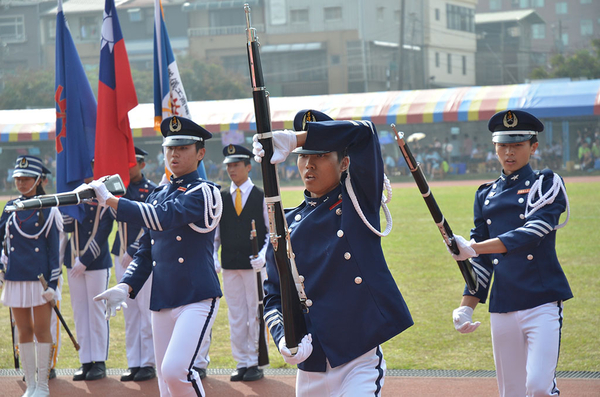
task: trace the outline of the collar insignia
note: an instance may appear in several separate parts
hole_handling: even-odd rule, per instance
[[[503,119],[503,125],[507,128],[513,128],[517,126],[518,122],[518,120],[516,116],[513,112],[509,111],[505,114],[505,115]]]
[[[510,179],[514,181],[518,179],[519,175],[517,174],[513,176],[510,178]]]
[[[317,202],[315,201],[309,201],[308,204],[313,207],[315,207],[317,204]]]
[[[183,179],[179,179],[175,180],[175,183],[180,184],[183,182]]]

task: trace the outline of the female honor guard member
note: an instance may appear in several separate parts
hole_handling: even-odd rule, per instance
[[[127,307],[123,312],[125,319],[125,338],[128,367],[127,371],[121,375],[120,381],[144,381],[156,377],[154,351],[151,325],[150,298],[151,283],[146,283],[138,293],[135,299],[126,299]],[[144,231],[141,225],[122,222],[118,222],[118,228],[111,253],[115,255],[114,259],[115,275],[117,280],[121,279],[139,247],[139,240]],[[142,170],[145,166],[145,157],[149,153],[135,146],[137,164],[129,170],[130,182],[126,193],[123,197],[130,200],[144,202],[150,193],[156,188],[156,184],[149,180],[143,175]]]
[[[325,114],[314,111],[302,111],[295,116],[294,127],[297,131],[277,131],[273,133],[274,154],[271,163],[284,161],[290,151],[296,148],[298,169],[306,189],[304,202],[286,214],[297,269],[304,283],[309,311],[305,315],[308,334],[303,338],[296,355],[292,356],[286,346],[282,321],[279,281],[271,244],[267,252],[267,266],[268,278],[265,282],[265,321],[285,361],[299,368],[296,384],[296,396],[379,396],[384,380],[386,365],[380,345],[410,327],[413,323],[410,313],[386,263],[381,246],[380,219],[384,181],[383,163],[379,141],[374,125],[369,121],[333,121]],[[255,135],[254,154],[259,158],[265,154]]]
[[[49,396],[48,380],[53,350],[52,337],[50,327],[52,312],[51,302],[56,296],[57,282],[60,272],[59,249],[59,234],[62,229],[62,216],[56,207],[39,210],[27,210],[10,213],[4,212],[0,218],[0,241],[5,241],[6,265],[6,275],[0,272],[0,288],[5,277],[6,284],[2,292],[2,303],[12,309],[19,336],[19,352],[22,363],[27,390],[23,396],[32,397],[40,397]],[[15,184],[23,199],[45,194],[41,182],[41,173],[49,173],[39,158],[32,156],[18,156],[13,174]],[[48,288],[44,290],[38,278],[38,274],[43,274],[48,283]],[[6,205],[11,205],[14,200],[9,200]],[[37,347],[34,343],[34,334],[37,340]]]
[[[555,375],[559,355],[560,337],[563,318],[563,301],[573,296],[557,257],[555,246],[556,230],[564,226],[568,220],[559,225],[559,217],[568,207],[568,199],[562,179],[550,170],[534,171],[528,162],[538,147],[537,133],[543,131],[543,124],[532,115],[523,111],[510,110],[496,113],[489,121],[489,127],[502,172],[497,180],[480,186],[475,196],[474,213],[474,227],[471,231],[471,242],[456,235],[461,254],[452,256],[457,260],[470,259],[478,276],[479,290],[473,295],[465,288],[460,308],[453,311],[454,327],[461,333],[473,332],[481,323],[472,321],[472,313],[478,302],[485,303],[493,274],[494,282],[491,288],[489,308],[494,357],[500,396],[559,396]]]
[[[85,216],[80,222],[69,216],[64,216],[65,232],[71,232],[71,238],[66,248],[64,262],[67,269],[67,275],[76,332],[80,346],[79,355],[81,366],[73,375],[73,381],[92,380],[97,380],[106,377],[106,369],[105,362],[108,357],[109,339],[109,325],[105,315],[105,306],[100,302],[93,301],[94,297],[108,288],[112,263],[109,247],[108,239],[113,227],[114,217],[109,209],[99,206],[95,199],[84,204]]]
[[[223,150],[227,172],[232,182],[230,188],[221,191],[223,203],[223,215],[215,236],[215,257],[221,244],[221,264],[223,275],[224,294],[227,302],[232,354],[237,363],[237,367],[230,377],[230,381],[253,381],[263,378],[263,370],[258,367],[258,355],[259,333],[257,277],[255,272],[260,271],[264,281],[266,274],[264,267],[269,235],[267,227],[268,223],[267,209],[264,198],[264,192],[253,184],[248,174],[252,168],[250,161],[252,152],[244,147],[237,145],[228,145]],[[261,242],[261,248],[257,258],[253,258],[250,237],[252,219],[256,221],[257,237]]]
[[[113,197],[99,180],[91,183],[102,203],[116,210],[118,221],[141,225],[148,229],[141,238],[139,248],[120,283],[96,297],[95,300],[106,300],[107,318],[123,306],[127,296],[135,298],[150,275],[153,274],[150,304],[159,387],[161,396],[204,396],[204,390],[198,373],[192,367],[203,339],[209,335],[217,313],[221,292],[217,275],[214,269],[213,252],[214,231],[221,217],[222,205],[219,187],[198,177],[197,167],[205,154],[204,141],[213,135],[190,120],[174,116],[161,122],[161,131],[165,139],[162,145],[166,147],[166,160],[173,174],[169,184],[158,187],[149,195],[145,203]]]

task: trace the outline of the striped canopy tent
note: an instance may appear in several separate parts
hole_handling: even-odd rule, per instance
[[[508,108],[525,110],[541,118],[563,118],[589,116],[600,116],[600,80],[583,81],[562,81],[516,85],[459,87],[443,89],[404,91],[391,91],[367,93],[271,98],[270,105],[273,129],[292,129],[293,118],[299,110],[311,108],[323,111],[333,118],[349,120],[368,119],[379,125],[479,121],[488,120],[494,113]],[[196,102],[189,103],[193,120],[214,133],[229,131],[255,131],[254,109],[252,98],[243,99]],[[56,114],[54,109],[35,110],[10,110],[0,111],[0,142],[51,140],[55,138],[55,120]],[[141,104],[130,112],[130,121],[134,137],[148,137],[157,135],[153,128],[153,104]]]

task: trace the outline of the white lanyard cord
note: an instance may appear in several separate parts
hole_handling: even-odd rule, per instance
[[[188,226],[198,233],[207,233],[215,229],[221,218],[223,205],[220,191],[214,186],[204,182],[185,192],[186,195],[195,191],[201,188],[204,198],[204,216],[205,228],[199,227],[193,223],[189,223]]]
[[[570,209],[569,202],[566,190],[561,178],[558,174],[554,174],[553,183],[550,189],[545,193],[542,192],[542,183],[544,176],[543,173],[533,184],[528,195],[525,213],[525,218],[529,217],[539,209],[549,204],[552,204],[560,191],[562,191],[566,200],[567,216],[564,222],[554,227],[554,230],[560,229],[566,225],[570,216]],[[536,194],[540,197],[538,200],[534,202]]]
[[[382,193],[381,205],[385,215],[387,225],[385,230],[382,233],[373,227],[365,216],[361,208],[355,193],[354,192],[350,178],[350,173],[348,171],[345,183],[349,196],[357,213],[365,225],[375,234],[380,237],[385,237],[391,232],[393,224],[392,216],[386,204],[391,201],[392,195],[392,190],[390,182],[386,175],[384,173],[384,189],[387,194]]]

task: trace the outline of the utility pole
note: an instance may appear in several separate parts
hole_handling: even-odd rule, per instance
[[[405,61],[404,52],[404,32],[405,0],[401,0],[400,15],[400,19],[399,23],[400,27],[399,50],[398,75],[398,89],[403,91],[404,85],[404,65]]]

